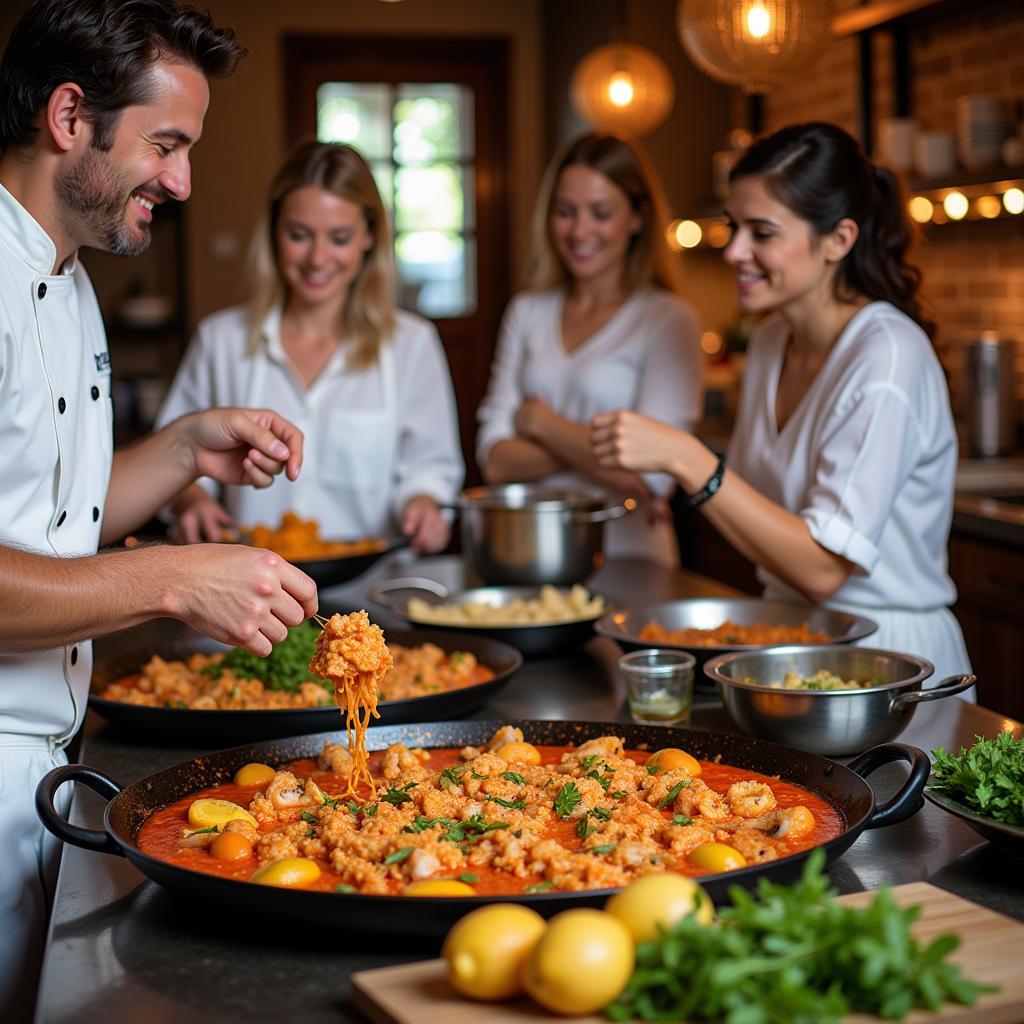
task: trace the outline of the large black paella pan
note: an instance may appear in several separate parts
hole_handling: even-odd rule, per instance
[[[231,779],[239,767],[254,760],[274,765],[317,754],[327,740],[339,741],[341,734],[321,734],[263,742],[207,755],[164,770],[123,788],[99,771],[80,764],[55,768],[39,784],[36,795],[37,810],[45,826],[62,840],[84,848],[127,857],[145,875],[203,906],[213,903],[242,912],[308,926],[437,937],[456,919],[479,904],[510,899],[507,895],[435,898],[314,892],[279,889],[190,871],[146,855],[135,844],[139,829],[151,814],[185,797]],[[809,790],[835,806],[846,824],[841,834],[824,844],[828,863],[841,856],[864,830],[894,824],[914,814],[923,803],[921,794],[929,774],[928,757],[916,747],[885,743],[866,752],[845,767],[820,756],[750,738],[701,731],[602,723],[468,721],[399,725],[370,730],[366,747],[376,751],[398,741],[408,746],[451,747],[486,743],[501,724],[521,727],[528,741],[543,744],[578,744],[597,736],[614,734],[624,738],[627,748],[656,749],[673,744],[704,760],[719,758],[726,764],[779,777]],[[90,830],[71,825],[54,811],[54,793],[65,782],[79,783],[110,799],[104,811],[104,831]],[[809,850],[760,865],[700,878],[714,901],[724,902],[730,884],[752,885],[763,874],[783,883],[798,877]],[[574,906],[602,904],[611,889],[575,893],[539,893],[514,897],[546,915]],[[893,761],[907,761],[911,772],[898,793],[879,807],[865,778],[878,767]]]

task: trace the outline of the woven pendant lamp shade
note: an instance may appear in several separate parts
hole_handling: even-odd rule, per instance
[[[662,123],[672,108],[675,92],[673,79],[667,67],[655,54],[643,47],[627,43],[613,43],[594,50],[581,61],[574,72],[570,87],[573,106],[582,118],[597,128],[623,130],[638,136],[646,134]]]
[[[773,85],[810,66],[830,41],[831,0],[679,0],[677,11],[677,31],[685,52],[704,73],[725,84],[742,86],[749,93],[764,92]]]

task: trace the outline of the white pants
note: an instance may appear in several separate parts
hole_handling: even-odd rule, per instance
[[[19,1024],[30,1020],[37,990],[49,903],[52,897],[61,850],[59,841],[43,828],[35,809],[35,789],[41,778],[54,767],[68,763],[63,750],[53,748],[46,737],[0,734],[0,905],[0,1020],[7,1024]],[[73,787],[67,786],[57,793],[56,804],[61,815],[67,814]]]

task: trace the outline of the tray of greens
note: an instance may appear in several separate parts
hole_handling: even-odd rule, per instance
[[[934,762],[925,795],[931,802],[954,815],[994,845],[1015,856],[1024,858],[1024,738],[1015,738],[1010,732],[1003,732],[993,739],[978,737],[973,747],[960,749],[959,754],[947,754],[942,747],[931,751]]]

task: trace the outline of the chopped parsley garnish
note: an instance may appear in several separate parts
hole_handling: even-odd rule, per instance
[[[408,858],[414,851],[414,847],[410,846],[398,850],[384,859],[383,864],[388,865],[401,862]]]
[[[318,824],[318,819],[311,812],[303,810],[300,815],[301,820],[311,824]]]
[[[615,850],[618,844],[603,844],[599,845],[596,845],[590,848],[588,852],[598,855],[605,855]]]
[[[323,799],[323,806],[333,810],[338,808],[342,802],[342,798],[340,797],[333,798],[327,794],[322,793]]]
[[[462,775],[467,769],[468,765],[453,765],[443,770],[440,774],[439,782],[442,789],[446,790],[460,784]]]
[[[557,794],[554,803],[554,808],[559,817],[568,817],[583,798],[574,782],[570,781],[562,785]]]
[[[930,788],[940,791],[966,806],[971,812],[1011,826],[1024,827],[1024,739],[1015,740],[1010,732],[1002,732],[994,739],[976,738],[976,744],[968,749],[961,747],[958,755],[946,754],[942,747],[932,750],[934,760]]]
[[[471,773],[471,777],[478,780],[484,780],[490,777],[486,774],[479,774],[474,769]]]
[[[684,778],[679,780],[668,792],[657,805],[660,810],[670,806],[682,790],[690,786],[690,780]]]
[[[236,678],[260,680],[268,689],[297,693],[304,682],[314,682],[329,690],[334,690],[332,684],[309,673],[308,665],[314,654],[316,639],[320,632],[319,628],[307,621],[290,629],[285,640],[274,645],[269,655],[264,658],[256,655],[241,647],[237,647],[226,653],[223,657],[201,669],[202,673],[217,680],[229,668]]]
[[[675,813],[672,818],[673,824],[677,825],[688,826],[692,824],[692,819],[681,813]]]
[[[485,800],[496,803],[500,806],[510,809],[521,809],[525,808],[526,802],[525,798],[510,800],[491,795],[486,795]]]
[[[188,832],[189,837],[204,834],[215,834],[220,831],[219,826],[215,825],[207,827],[193,830]]]
[[[314,838],[317,834],[316,829],[314,828],[309,828],[306,833],[306,838]]]
[[[468,819],[453,824],[442,836],[442,840],[460,844],[464,843],[471,844],[479,842],[490,831],[510,828],[509,823],[502,821],[486,821],[481,814],[475,814]]]
[[[606,792],[609,788],[611,783],[611,777],[602,776],[596,769],[587,773],[586,777],[596,780]]]
[[[595,764],[602,760],[601,755],[594,754],[585,757],[583,761],[583,768],[585,772],[593,768]]]
[[[346,893],[353,893],[357,891],[356,887],[346,883],[340,883],[335,886],[335,892]]]
[[[588,811],[580,818],[576,828],[576,834],[581,838],[585,839],[592,833],[597,831],[597,827],[590,825],[590,814]]]
[[[458,880],[469,884],[473,884],[479,882],[479,876],[472,872],[465,872],[457,876]]]
[[[615,799],[620,800],[626,798],[627,794],[625,791],[617,790],[609,794]]]
[[[401,787],[391,787],[379,798],[383,801],[396,806],[413,801],[408,791],[417,786],[417,782],[411,782]]]
[[[520,774],[510,771],[501,772],[501,777],[520,785],[527,785],[527,780]]]
[[[647,765],[646,770],[649,775],[653,775],[657,774],[659,765]]]
[[[366,817],[370,818],[375,817],[378,811],[378,804],[365,805],[363,809]]]
[[[410,833],[418,833],[437,826],[440,826],[446,829],[457,824],[454,819],[442,817],[429,818],[421,815],[417,815],[413,822],[405,827],[404,831]]]
[[[358,815],[363,809],[361,805],[354,801],[347,801],[346,804],[347,809],[354,815]]]
[[[529,885],[525,887],[524,892],[528,894],[547,892],[552,888],[554,883],[551,881],[544,881],[539,883]]]
[[[593,809],[592,814],[599,819],[606,821],[611,818],[611,810],[598,806]]]

